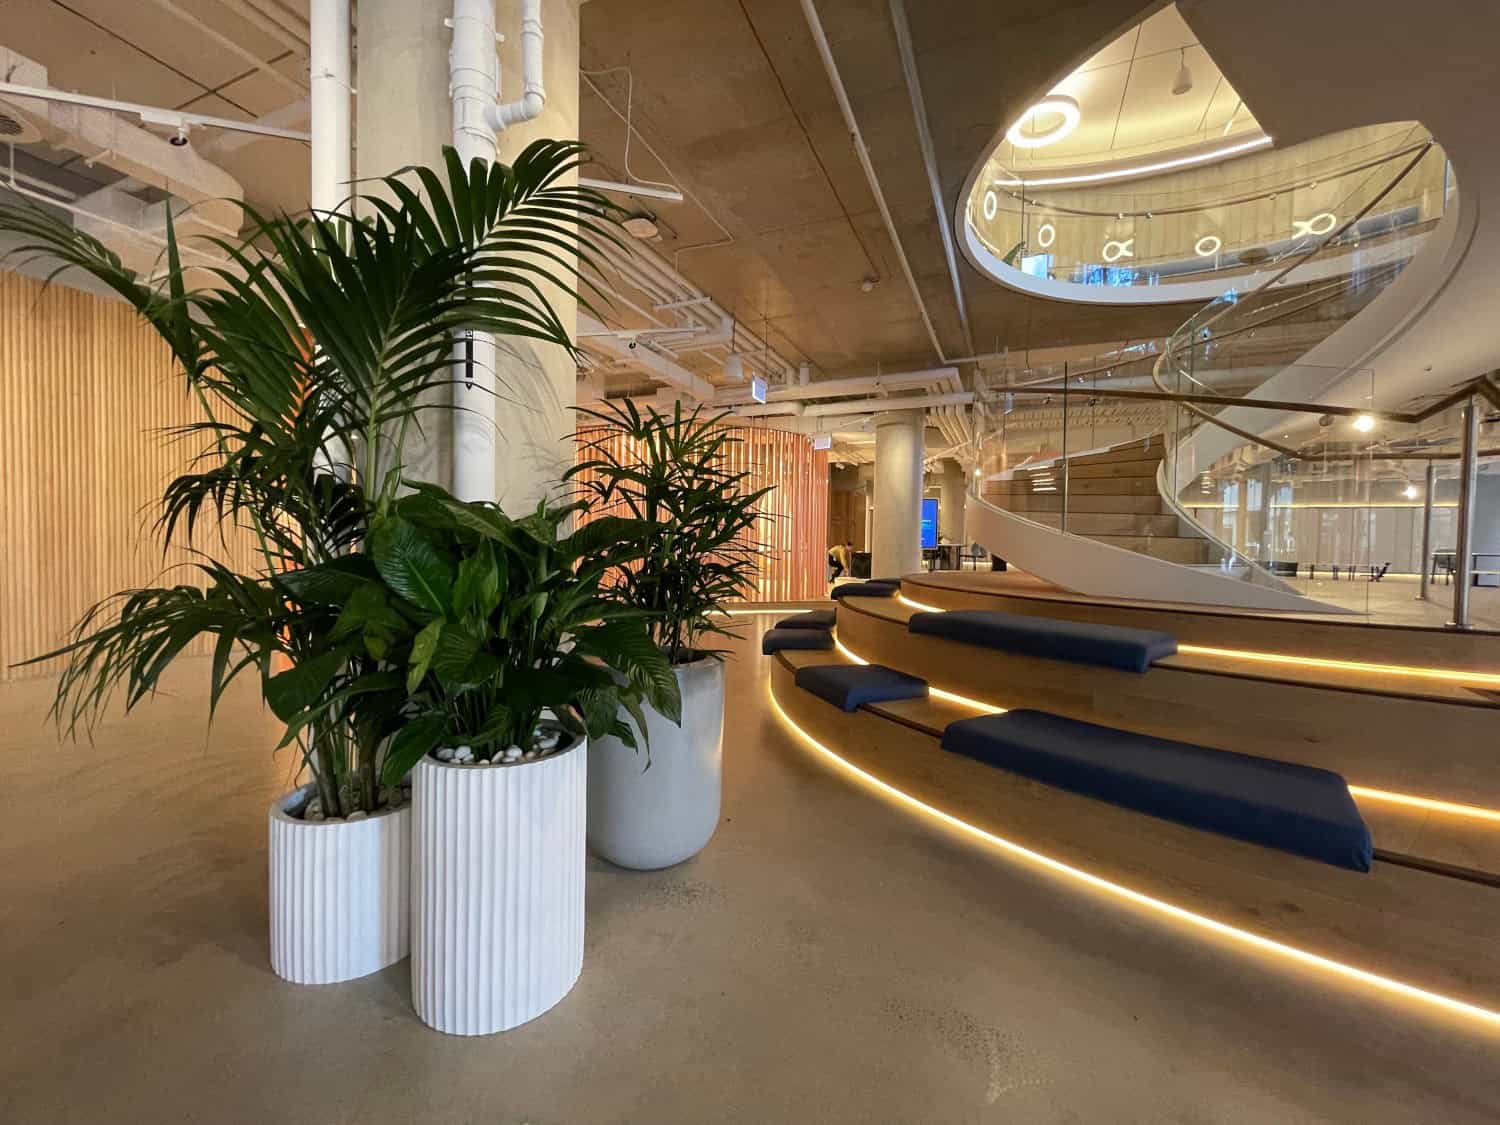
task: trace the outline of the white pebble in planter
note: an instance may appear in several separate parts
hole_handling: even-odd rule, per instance
[[[410,805],[354,820],[305,821],[290,814],[307,800],[314,787],[305,786],[273,802],[269,812],[269,886],[271,966],[279,977],[297,984],[327,984],[356,979],[389,966],[408,955],[410,927]]]
[[[482,1035],[510,1029],[541,1015],[568,994],[581,972],[584,940],[586,741],[581,739],[565,750],[527,762],[456,764],[425,757],[413,770],[412,875],[412,999],[418,1016],[432,1028],[451,1034]]]

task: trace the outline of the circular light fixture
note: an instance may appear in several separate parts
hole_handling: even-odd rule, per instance
[[[1402,494],[1407,500],[1415,499],[1418,494],[1417,488],[1412,484],[1408,483],[1403,490]]]
[[[983,216],[987,221],[995,219],[998,209],[998,197],[994,189],[987,190],[983,198],[982,207]]]
[[[1112,264],[1126,258],[1133,257],[1133,247],[1134,237],[1124,240],[1107,240],[1102,249],[1102,257],[1106,263]]]
[[[1353,426],[1358,432],[1365,433],[1371,432],[1375,426],[1375,421],[1369,414],[1360,414],[1353,420]]]
[[[1044,249],[1051,247],[1055,241],[1056,237],[1056,230],[1054,224],[1050,222],[1045,222],[1038,228],[1037,235],[1037,241],[1039,246]]]
[[[1222,246],[1222,241],[1217,235],[1208,235],[1199,239],[1195,245],[1195,253],[1201,257],[1209,257],[1218,253]]]
[[[1049,94],[1026,110],[1022,115],[1006,132],[1006,139],[1016,148],[1038,148],[1057,143],[1073,132],[1081,121],[1081,110],[1077,100],[1066,95]],[[1036,118],[1047,115],[1057,116],[1061,118],[1053,127],[1041,132],[1026,133],[1025,127]]]
[[[1337,224],[1338,220],[1335,214],[1325,211],[1305,220],[1293,220],[1294,237],[1300,237],[1305,235],[1318,236],[1330,233]]]

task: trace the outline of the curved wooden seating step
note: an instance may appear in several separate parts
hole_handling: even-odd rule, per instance
[[[1366,875],[1178,825],[1061,790],[941,750],[928,725],[946,726],[954,715],[975,714],[941,698],[872,705],[848,714],[795,687],[795,667],[834,659],[828,654],[787,652],[771,661],[771,691],[787,716],[813,738],[852,765],[921,802],[1047,858],[1178,907],[1300,949],[1489,1008],[1500,1008],[1500,949],[1491,938],[1500,922],[1500,889],[1377,861]],[[1075,881],[1063,893],[1087,893]]]
[[[1305,614],[1278,614],[1224,607],[1095,598],[1067,591],[1023,572],[931,572],[906,576],[902,592],[916,602],[938,609],[991,609],[1070,620],[1113,624],[1164,631],[1176,636],[1180,644],[1289,653],[1326,659],[1446,668],[1492,674],[1500,672],[1500,633],[1478,631],[1463,633],[1423,626],[1366,623],[1348,618]]]
[[[1441,681],[1408,681],[1397,687],[1391,679],[1334,670],[1278,669],[1187,653],[1161,658],[1141,674],[985,649],[907,631],[913,608],[898,601],[854,599],[838,606],[838,638],[859,657],[925,678],[933,687],[1002,707],[1027,707],[1144,734],[1329,769],[1356,785],[1500,809],[1500,758],[1491,751],[1500,741],[1500,701],[1484,692]]]
[[[834,648],[834,640],[831,632],[813,629],[787,628],[774,628],[766,631],[762,638],[762,655],[770,655],[785,650],[828,650]]]
[[[1157,660],[1177,653],[1177,642],[1170,634],[1115,625],[1061,620],[989,610],[964,610],[947,612],[914,612],[908,619],[909,632],[940,637],[961,643],[1027,655],[1114,668],[1141,673]]]
[[[942,748],[1043,783],[1183,824],[1362,872],[1370,870],[1372,839],[1343,778],[1336,773],[1303,765],[1145,736],[1025,708],[962,720],[945,728],[940,743]]]
[[[774,629],[806,629],[831,630],[836,623],[836,615],[833,609],[807,611],[779,620],[774,625]]]
[[[929,686],[923,679],[879,665],[821,664],[801,667],[796,672],[796,685],[845,711],[853,711],[866,704],[927,698]]]

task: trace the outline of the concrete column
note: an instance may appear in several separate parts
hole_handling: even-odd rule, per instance
[[[355,136],[357,177],[364,180],[390,174],[407,165],[442,166],[442,147],[452,142],[452,111],[448,93],[450,32],[443,22],[451,16],[451,0],[360,0],[358,15]],[[407,476],[451,487],[453,472],[453,424],[451,412],[440,407],[452,397],[449,388],[440,388],[432,397],[432,409],[424,411],[420,433],[410,432],[404,450]],[[359,184],[361,195],[371,193],[369,184]]]
[[[891,577],[919,571],[921,564],[920,528],[923,475],[925,413],[919,410],[885,412],[875,418],[876,436],[875,484],[873,520],[872,577]]]
[[[552,489],[574,459],[572,406],[576,403],[577,368],[562,347],[517,338],[498,338],[496,343],[496,371],[500,400],[495,408],[499,432],[496,450],[498,500],[513,515],[523,514]],[[573,139],[579,137],[579,0],[542,0],[545,106],[538,118],[503,129],[497,136],[498,159],[508,163],[536,138]],[[521,0],[497,0],[496,30],[507,38],[500,48],[500,101],[505,102],[522,97]],[[549,286],[543,289],[555,312],[576,342],[578,300],[563,289]]]
[[[385,175],[411,163],[441,167],[443,146],[454,143],[454,118],[449,92],[452,0],[360,0],[358,46],[357,172],[360,177]],[[511,514],[522,514],[550,489],[573,459],[571,407],[576,397],[576,366],[561,347],[504,338],[495,341],[494,376],[497,385],[494,495]],[[578,137],[579,85],[579,0],[542,0],[545,106],[539,117],[501,131],[496,138],[497,160],[510,161],[537,137],[570,139]],[[423,434],[407,440],[407,474],[453,487],[455,427],[453,413],[434,409],[423,418]],[[506,41],[498,46],[500,66],[499,101],[510,101],[522,95],[521,0],[496,0],[495,29]],[[546,293],[561,321],[576,334],[577,300],[558,288]],[[443,396],[475,394],[461,383]],[[476,358],[489,362],[487,347]],[[463,492],[477,492],[471,480]]]
[[[964,468],[955,459],[946,459],[942,462],[940,478],[939,523],[940,534],[954,544],[964,544],[964,513],[967,482]]]

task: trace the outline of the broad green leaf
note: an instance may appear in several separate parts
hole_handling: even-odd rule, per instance
[[[452,612],[452,590],[453,578],[449,565],[438,553],[431,542],[411,523],[398,516],[380,519],[371,529],[368,542],[369,553],[382,578],[403,598],[431,612],[446,615]]]

